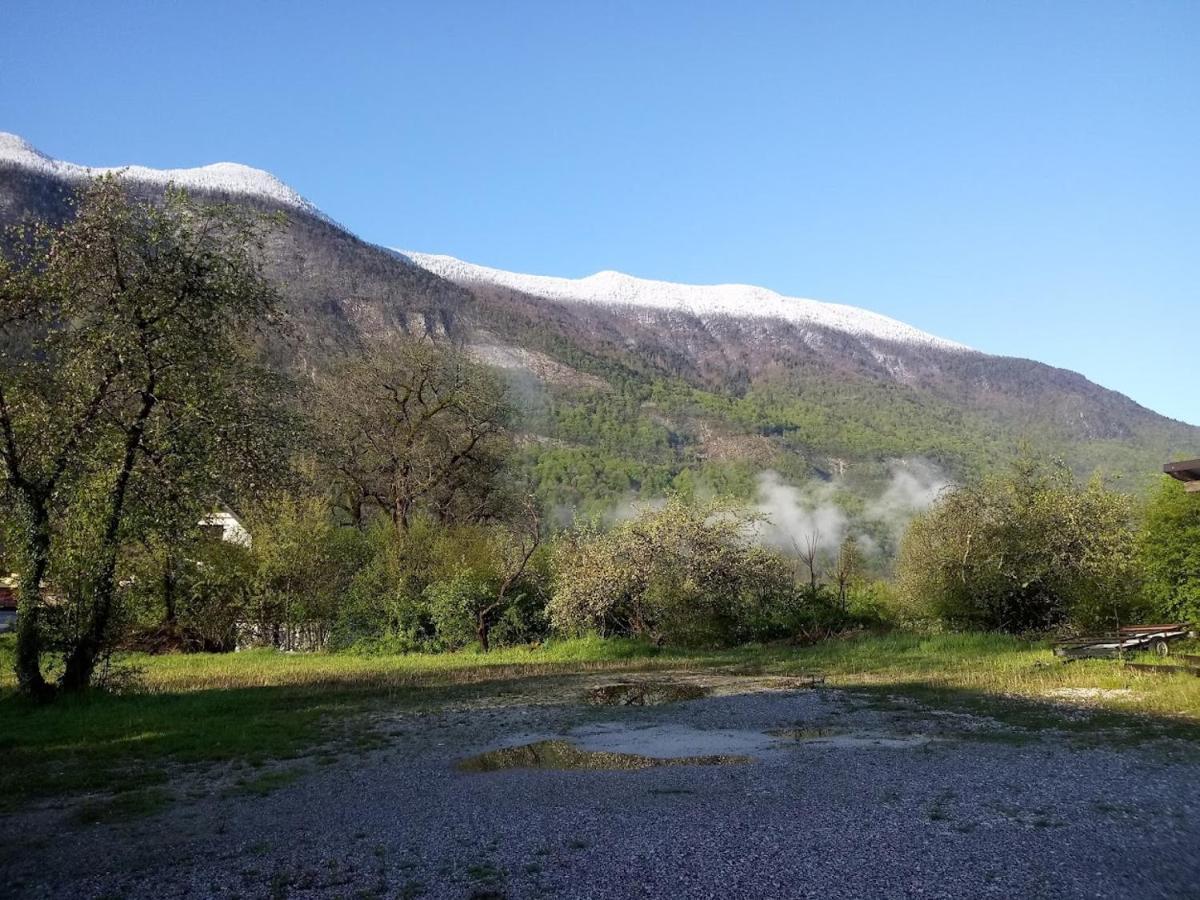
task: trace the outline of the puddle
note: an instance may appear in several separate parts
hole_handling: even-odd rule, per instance
[[[693,700],[706,696],[712,692],[710,688],[696,684],[667,683],[659,682],[624,682],[598,686],[589,690],[586,695],[587,701],[593,705],[616,706],[641,706],[656,705]]]
[[[670,766],[703,765],[729,765],[750,762],[750,757],[733,755],[713,755],[670,757],[658,757],[632,753],[584,749],[566,740],[545,740],[517,746],[504,748],[483,753],[460,762],[458,767],[461,771],[480,773],[526,768],[558,770],[634,770]]]
[[[863,732],[851,732],[844,729],[816,726],[818,727],[800,727],[774,730],[767,733],[776,738],[817,746],[846,749],[872,748],[889,749],[899,749],[924,746],[932,740],[928,735],[920,734],[900,735]]]
[[[816,745],[844,749],[900,749],[922,747],[930,743],[932,739],[927,735],[920,734],[897,736],[862,734],[845,734],[809,740],[808,743]]]
[[[799,726],[766,731],[739,729],[701,729],[675,724],[636,725],[618,722],[608,722],[575,729],[563,737],[529,740],[535,735],[526,735],[526,742],[488,751],[461,761],[457,767],[464,772],[491,772],[512,769],[585,770],[634,770],[665,766],[728,765],[752,762],[755,757],[781,754],[788,744],[834,749],[898,749],[925,746],[932,738],[923,734],[902,735],[856,731],[826,726]]]
[[[577,729],[569,735],[579,746],[589,750],[635,754],[659,758],[732,755],[747,756],[772,749],[776,742],[769,736],[757,730],[723,729],[702,729],[680,724],[669,723],[640,726],[609,722]]]

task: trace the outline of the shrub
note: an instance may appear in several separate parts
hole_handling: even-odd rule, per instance
[[[178,622],[186,650],[221,652],[236,650],[238,625],[245,617],[249,607],[254,573],[254,563],[250,552],[243,546],[220,540],[206,540],[196,549],[197,559],[188,561],[182,568],[179,586]]]
[[[371,554],[371,545],[359,530],[335,525],[327,502],[321,499],[281,497],[256,510],[250,524],[254,570],[253,602],[248,612],[260,641],[293,650],[326,646],[344,599],[357,574]]]
[[[1131,499],[1106,488],[1098,478],[1081,487],[1065,466],[1044,464],[1023,456],[1007,472],[975,484],[963,485],[944,494],[932,508],[912,522],[902,543],[898,564],[899,592],[911,615],[938,618],[952,625],[1017,632],[1045,629],[1067,623],[1087,628],[1130,620],[1135,612],[1138,583],[1134,516]]]
[[[490,602],[496,595],[497,586],[495,580],[477,572],[467,570],[458,573],[448,580],[435,582],[429,585],[424,592],[440,646],[444,649],[461,649],[476,639],[476,610]]]
[[[1146,577],[1144,596],[1155,617],[1194,622],[1200,621],[1200,494],[1187,493],[1180,482],[1164,477],[1147,506],[1144,529],[1139,548]]]
[[[656,641],[689,645],[734,643],[752,638],[791,596],[790,569],[779,555],[748,543],[747,533],[751,518],[733,507],[713,505],[691,508],[675,497],[659,510],[646,510],[638,518],[621,524],[605,534],[583,529],[560,542],[555,554],[555,589],[549,609],[554,627],[571,634],[597,629],[600,633],[648,637]]]

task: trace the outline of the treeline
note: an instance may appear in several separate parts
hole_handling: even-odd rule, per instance
[[[835,583],[809,582],[795,561],[753,543],[752,517],[736,505],[694,505],[675,499],[606,530],[591,526],[563,531],[549,538],[534,507],[507,521],[443,522],[424,510],[416,511],[405,529],[379,515],[358,526],[345,523],[325,499],[282,496],[257,508],[245,521],[254,536],[249,546],[202,538],[173,564],[175,584],[169,613],[157,578],[165,556],[145,553],[129,593],[129,626],[122,639],[142,649],[229,650],[262,644],[288,650],[334,649],[367,652],[429,652],[538,642],[550,636],[593,633],[639,637],[659,643],[708,646],[822,635],[845,624],[870,622],[872,589],[847,568],[840,595]]]

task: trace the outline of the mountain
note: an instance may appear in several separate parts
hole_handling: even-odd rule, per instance
[[[397,251],[411,261],[460,285],[498,285],[548,300],[641,310],[680,312],[705,319],[726,318],[788,322],[823,329],[830,329],[873,340],[929,346],[947,350],[970,350],[963,345],[927,334],[906,324],[863,309],[808,299],[785,297],[764,288],[739,284],[704,286],[645,280],[609,270],[585,278],[571,279],[513,273],[467,263],[449,256]]]
[[[794,481],[814,479],[878,488],[901,461],[921,460],[955,476],[996,467],[1022,442],[1066,458],[1081,475],[1100,468],[1139,486],[1167,459],[1200,449],[1200,429],[1164,417],[1073,372],[1028,360],[988,355],[865,309],[781,295],[750,285],[693,286],[646,280],[610,271],[575,280],[506,272],[442,256],[383,248],[361,240],[271,174],[229,162],[193,169],[94,169],[50,159],[16,136],[0,134],[0,225],[32,217],[58,222],[71,215],[70,192],[90,175],[119,170],[135,193],[154,198],[171,182],[203,195],[285,213],[287,221],[268,241],[266,264],[297,324],[297,345],[272,350],[279,364],[319,370],[329,357],[395,334],[426,335],[459,343],[509,377],[523,412],[524,463],[549,503],[579,506],[591,500],[675,490],[754,492],[755,475],[769,468]]]
[[[268,275],[279,284],[294,315],[302,327],[298,363],[318,366],[323,357],[353,347],[362,335],[395,332],[439,335],[457,332],[456,321],[464,306],[471,302],[470,294],[389,252],[360,240],[270,173],[230,162],[190,169],[158,170],[139,166],[93,168],[52,160],[18,136],[0,132],[0,226],[34,218],[58,224],[71,214],[72,192],[89,177],[120,172],[135,194],[155,198],[171,183],[213,200],[237,202],[267,212],[283,212],[288,224],[269,235],[265,267]],[[293,350],[280,348],[280,358],[292,358]]]

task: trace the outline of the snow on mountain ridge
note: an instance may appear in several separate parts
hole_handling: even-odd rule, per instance
[[[6,162],[61,179],[74,181],[109,173],[121,173],[130,180],[162,186],[170,183],[183,188],[255,196],[295,208],[328,221],[333,221],[297,192],[269,172],[232,162],[220,162],[196,168],[158,169],[135,165],[112,167],[89,167],[54,159],[43,153],[18,135],[0,131],[0,163]]]
[[[699,316],[728,316],[736,318],[774,319],[829,328],[859,336],[963,352],[975,352],[968,346],[929,334],[895,319],[857,307],[783,295],[763,287],[742,284],[692,285],[642,279],[608,269],[580,279],[522,274],[476,265],[448,256],[399,250],[395,251],[420,267],[460,285],[483,283],[494,284],[551,300],[683,311]]]

